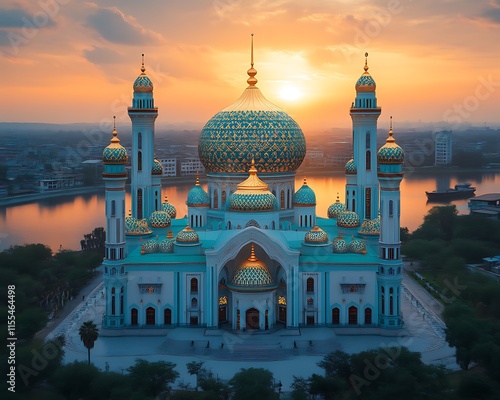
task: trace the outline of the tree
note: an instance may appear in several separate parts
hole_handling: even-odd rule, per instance
[[[186,364],[187,369],[189,374],[192,375],[196,375],[196,385],[195,389],[197,392],[198,388],[198,383],[199,375],[203,368],[204,362],[200,361],[200,362],[193,361]]]
[[[81,399],[90,398],[91,386],[92,382],[99,376],[99,371],[95,366],[86,364],[81,362],[75,362],[70,364],[59,367],[50,378],[49,381],[55,389],[67,399]]]
[[[302,377],[299,377],[293,376],[293,381],[291,385],[292,390],[291,397],[292,400],[309,400],[310,398],[309,394],[310,390],[309,384],[308,380]]]
[[[229,382],[233,392],[233,398],[240,400],[253,400],[257,399],[262,400],[268,400],[277,399],[278,397],[274,390],[274,384],[273,375],[269,370],[257,368],[250,368],[246,369],[242,368],[239,372],[237,372]]]
[[[155,397],[164,392],[169,393],[171,389],[169,385],[175,381],[179,377],[179,373],[174,370],[176,364],[169,362],[162,361],[154,362],[149,362],[143,359],[137,359],[135,364],[127,369],[132,385],[132,387],[140,389],[145,395]]]
[[[83,323],[79,330],[79,334],[81,340],[88,351],[88,365],[90,365],[90,351],[94,346],[94,344],[97,339],[99,335],[97,327],[92,320],[90,320]]]
[[[321,361],[317,363],[318,366],[325,370],[325,375],[331,377],[338,377],[347,380],[351,374],[351,370],[350,361],[351,356],[343,351],[337,350],[326,355]]]

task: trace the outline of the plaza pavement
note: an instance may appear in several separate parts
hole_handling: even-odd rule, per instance
[[[99,337],[91,351],[91,360],[100,370],[105,370],[105,362],[109,364],[110,370],[123,373],[139,358],[151,361],[170,361],[176,364],[176,370],[181,374],[178,383],[189,383],[193,388],[196,378],[189,375],[185,365],[191,361],[204,361],[205,367],[222,379],[229,379],[242,368],[265,368],[273,372],[276,382],[282,381],[284,391],[288,391],[294,376],[308,377],[313,373],[323,374],[323,370],[316,365],[327,353],[337,350],[353,353],[381,347],[406,346],[411,350],[421,352],[424,363],[440,364],[452,369],[457,369],[454,349],[449,347],[444,338],[444,324],[441,320],[439,310],[443,307],[433,303],[436,299],[426,297],[427,292],[408,275],[403,274],[402,311],[406,329],[392,332],[393,336],[369,335],[343,335],[344,330],[326,327],[302,327],[297,330],[282,329],[267,333],[249,334],[220,330],[207,330],[203,328],[180,327],[168,330],[165,336],[145,336]],[[88,291],[88,296],[46,337],[50,339],[63,333],[66,337],[65,362],[86,361],[87,352],[79,338],[78,329],[84,321],[91,320],[100,328],[104,307],[104,296],[101,284],[92,291]]]

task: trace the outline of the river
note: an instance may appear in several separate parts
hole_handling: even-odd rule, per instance
[[[104,193],[98,193],[48,199],[32,203],[4,207],[0,207],[0,251],[14,245],[29,243],[44,243],[56,251],[60,249],[79,249],[83,234],[89,233],[96,227],[105,226],[104,205]],[[425,191],[452,187],[459,182],[469,182],[477,187],[476,195],[488,193],[500,192],[500,171],[480,172],[447,171],[439,173],[424,170],[406,174],[401,186],[402,207],[401,218],[401,226],[407,226],[411,232],[422,223],[424,216],[430,208],[437,204],[427,202]],[[307,175],[308,185],[315,191],[317,199],[317,214],[325,218],[328,206],[335,201],[338,191],[341,201],[344,201],[345,185],[345,176],[341,173]],[[177,208],[177,216],[187,215],[186,196],[192,185],[183,183],[176,186],[163,185],[163,197],[167,193],[169,201]],[[468,213],[467,200],[453,201],[462,215]],[[296,189],[300,188],[304,175],[299,172],[296,179]],[[127,192],[126,202],[130,205],[130,198]]]

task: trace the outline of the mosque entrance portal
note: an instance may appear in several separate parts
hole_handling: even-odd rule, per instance
[[[255,329],[259,329],[259,312],[256,308],[251,308],[246,311],[246,329],[250,330]]]

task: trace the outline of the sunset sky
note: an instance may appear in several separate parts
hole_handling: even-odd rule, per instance
[[[145,53],[147,72],[154,84],[154,97],[159,110],[158,124],[196,123],[201,127],[214,114],[237,99],[245,88],[250,59],[250,33],[255,33],[255,66],[257,70],[258,86],[266,97],[289,113],[306,131],[350,126],[349,107],[355,96],[354,84],[363,71],[365,50],[368,54],[369,71],[377,83],[377,96],[382,107],[381,125],[387,125],[390,114],[397,121],[448,121],[456,128],[470,123],[479,125],[500,123],[500,0],[252,0],[183,0],[103,1],[87,2],[76,0],[3,0],[0,6],[0,57],[2,76],[0,103],[0,122],[44,122],[57,123],[110,121],[114,114],[122,124],[128,122],[126,107],[131,103],[132,83],[140,72],[141,53]]]

